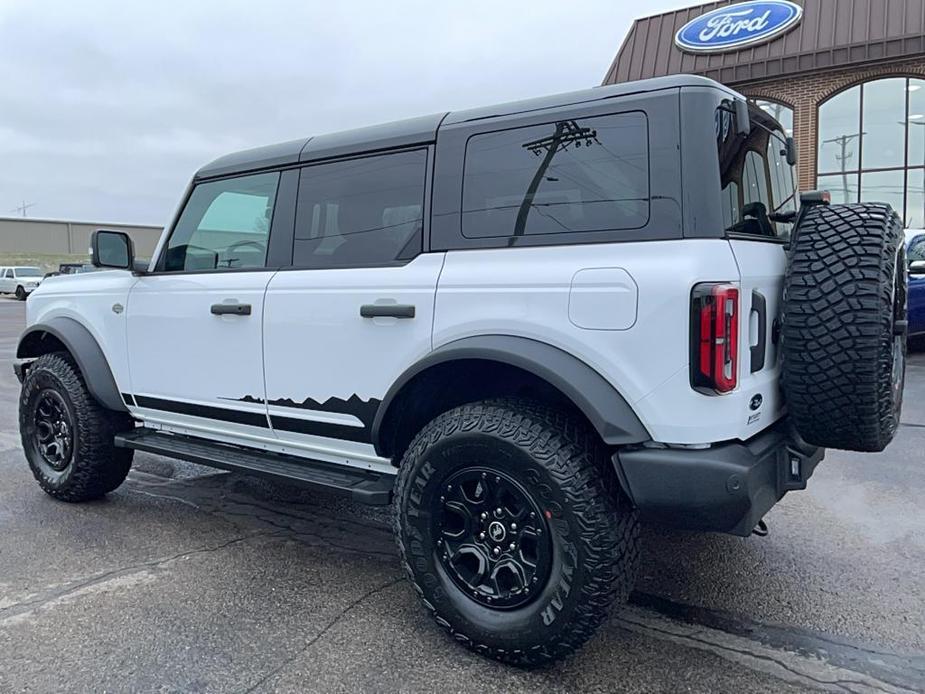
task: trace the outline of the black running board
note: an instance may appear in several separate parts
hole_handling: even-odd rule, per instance
[[[372,505],[386,505],[390,503],[395,474],[381,472],[219,443],[192,437],[170,434],[149,428],[138,428],[115,437],[115,445],[222,469],[264,476],[293,483],[349,495],[354,501]]]

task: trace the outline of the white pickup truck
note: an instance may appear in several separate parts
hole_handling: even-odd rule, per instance
[[[0,268],[0,294],[11,294],[20,300],[24,300],[41,284],[44,274],[40,268],[29,266],[7,266]]]

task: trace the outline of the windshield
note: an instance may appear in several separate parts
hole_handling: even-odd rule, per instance
[[[39,268],[33,267],[27,267],[23,268],[18,268],[16,271],[16,277],[39,277],[44,276],[42,272]]]
[[[906,253],[908,262],[919,261],[925,260],[925,233],[919,232],[911,232],[907,231],[906,237],[907,245],[907,249]]]
[[[717,147],[722,190],[722,204],[725,228],[729,233],[787,239],[793,225],[773,216],[780,213],[796,212],[798,208],[793,167],[787,163],[786,152],[787,142],[783,129],[777,121],[760,109],[750,106],[750,131],[746,137],[737,132],[735,115],[731,107],[721,106],[716,113],[716,127]]]

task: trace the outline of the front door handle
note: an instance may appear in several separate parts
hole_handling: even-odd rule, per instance
[[[233,303],[216,303],[211,306],[211,313],[214,315],[251,315],[251,304]]]
[[[413,319],[415,316],[415,306],[404,304],[366,304],[361,306],[360,311],[360,315],[365,318],[390,317],[405,319]]]

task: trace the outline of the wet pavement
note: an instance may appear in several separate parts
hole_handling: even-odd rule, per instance
[[[817,689],[840,692],[925,691],[925,353],[910,358],[903,425],[895,442],[881,455],[829,452],[805,491],[790,494],[768,515],[769,537],[747,539],[645,528],[642,572],[630,604],[612,617],[583,651],[566,661],[535,671],[521,671],[474,656],[451,641],[428,617],[401,573],[388,525],[388,511],[360,506],[333,496],[138,453],[126,484],[102,501],[79,505],[62,504],[46,496],[33,481],[19,447],[16,405],[19,388],[10,366],[25,312],[23,303],[0,299],[0,397],[8,404],[0,407],[0,692],[47,692],[490,691],[787,692]]]

